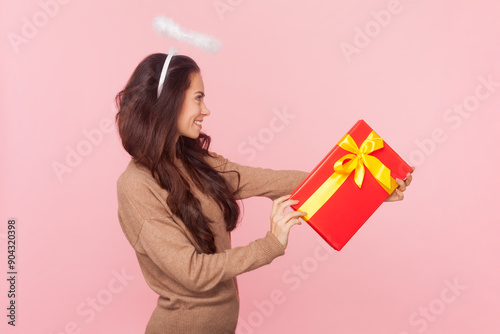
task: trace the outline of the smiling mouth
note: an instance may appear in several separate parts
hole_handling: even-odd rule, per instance
[[[202,122],[200,121],[194,121],[194,123],[201,126],[202,124]]]

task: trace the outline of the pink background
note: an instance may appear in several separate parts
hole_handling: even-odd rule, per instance
[[[464,1],[385,0],[369,1],[248,1],[240,0],[172,1],[69,1],[43,0],[48,16],[38,1],[0,1],[1,43],[0,119],[1,149],[1,277],[7,277],[6,231],[8,219],[17,219],[17,327],[7,326],[7,279],[0,279],[2,333],[142,333],[156,302],[156,295],[145,283],[132,248],[122,234],[117,217],[116,180],[129,161],[115,130],[113,100],[139,62],[150,53],[165,52],[173,45],[196,60],[201,67],[211,116],[204,121],[204,131],[213,137],[211,149],[242,165],[310,171],[358,119],[364,119],[409,163],[416,166],[414,181],[402,202],[384,203],[341,252],[326,253],[325,244],[306,223],[292,229],[286,254],[264,268],[239,276],[241,303],[238,333],[499,333],[500,329],[499,214],[498,178],[499,152],[496,134],[500,120],[500,2],[492,0]],[[158,14],[170,17],[185,29],[213,35],[222,41],[222,49],[212,54],[154,32],[151,23]],[[244,201],[244,219],[233,234],[235,247],[264,236],[269,227],[270,199],[255,198]],[[66,157],[72,150],[84,152],[59,178],[52,165],[67,165]],[[250,137],[256,137],[261,149],[249,154]],[[8,40],[12,33],[27,39],[16,47]],[[232,9],[219,15],[214,7],[219,1]],[[30,33],[23,26],[35,20],[40,27]],[[285,110],[291,116],[285,121],[273,120]],[[465,103],[463,116],[456,111]],[[357,51],[345,55],[341,48]],[[93,144],[84,134],[93,134]]]

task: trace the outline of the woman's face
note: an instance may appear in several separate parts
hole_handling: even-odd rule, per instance
[[[204,85],[200,73],[191,73],[191,83],[189,88],[187,89],[184,102],[178,119],[178,128],[179,134],[193,139],[197,139],[202,128],[202,124],[204,117],[210,115],[210,112],[204,102]]]

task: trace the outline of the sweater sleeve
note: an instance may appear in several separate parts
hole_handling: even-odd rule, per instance
[[[161,270],[180,284],[192,291],[201,292],[210,290],[223,281],[228,280],[240,274],[253,270],[270,263],[275,258],[284,254],[284,247],[272,233],[268,232],[264,238],[257,239],[246,246],[241,246],[226,250],[221,253],[210,254],[198,253],[192,244],[178,227],[167,220],[147,220],[144,224],[139,240],[146,253]]]
[[[245,246],[228,249],[221,253],[209,254],[199,253],[190,239],[178,216],[173,216],[151,184],[132,179],[118,181],[119,218],[122,228],[131,244],[137,252],[147,255],[158,269],[189,290],[198,292],[207,291],[211,289],[221,282],[270,263],[277,257],[285,254],[285,248],[270,231],[264,237],[256,240]]]
[[[260,196],[267,197],[273,200],[287,194],[291,194],[310,173],[297,170],[275,170],[267,168],[245,166],[230,161],[221,155],[211,152],[209,153],[214,157],[210,157],[209,160],[214,168],[225,175],[231,186],[236,189],[238,182],[237,174],[231,171],[237,171],[240,175],[239,186],[236,195],[236,199],[242,199],[254,196]]]

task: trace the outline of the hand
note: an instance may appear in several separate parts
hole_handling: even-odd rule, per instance
[[[285,248],[287,247],[289,232],[292,226],[298,224],[298,225],[303,224],[299,221],[298,217],[304,216],[308,213],[300,211],[292,211],[284,214],[285,209],[291,205],[300,202],[297,200],[285,200],[291,196],[289,195],[285,195],[273,201],[273,205],[272,210],[270,217],[271,221],[271,232],[275,235]]]
[[[400,179],[396,178],[396,182],[400,185],[395,189],[396,190],[392,193],[386,198],[385,202],[390,202],[399,201],[404,199],[404,195],[403,193],[406,189],[411,183],[412,181],[412,177],[411,173],[413,173],[415,169],[415,166],[413,166],[413,170],[407,174],[406,179],[405,181],[404,181]]]

